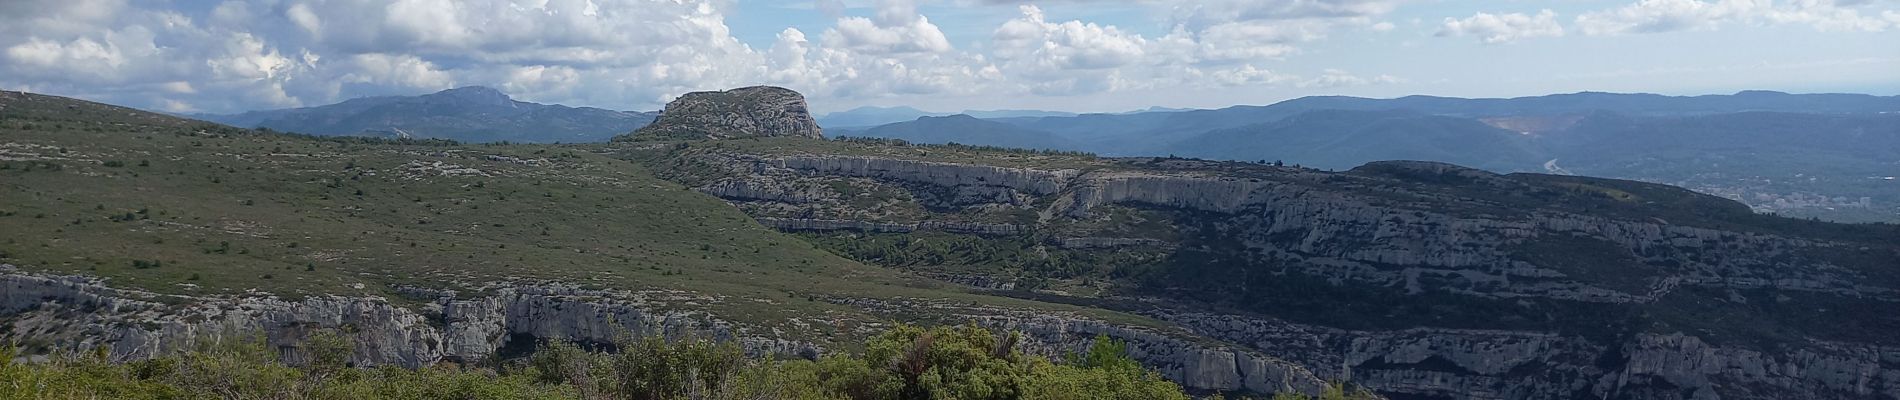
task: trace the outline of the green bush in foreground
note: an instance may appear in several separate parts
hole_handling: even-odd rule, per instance
[[[257,340],[148,360],[112,363],[101,353],[64,356],[44,363],[17,363],[13,347],[0,348],[0,399],[692,399],[1187,399],[1179,387],[1129,359],[1121,343],[1100,337],[1089,352],[1060,363],[1018,352],[1015,334],[1001,335],[974,326],[926,328],[899,326],[868,342],[863,355],[789,361],[749,359],[734,345],[703,340],[664,341],[656,338],[616,342],[617,352],[595,352],[562,342],[549,343],[528,359],[492,368],[461,369],[451,364],[413,370],[398,368],[356,369],[345,366],[350,342],[334,335],[319,335],[306,343],[302,365],[292,368]]]

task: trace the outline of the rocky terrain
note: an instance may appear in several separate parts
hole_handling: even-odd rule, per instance
[[[808,110],[803,95],[785,88],[766,86],[755,86],[721,91],[692,92],[668,103],[654,122],[622,138],[634,140],[647,139],[728,139],[732,138],[786,136],[812,138],[822,138],[822,132]]]
[[[556,284],[488,287],[490,295],[459,297],[456,291],[407,287],[395,288],[420,306],[407,307],[380,297],[322,296],[293,301],[269,297],[202,297],[166,295],[107,287],[93,278],[26,273],[9,264],[0,267],[0,312],[11,314],[9,329],[18,338],[84,351],[104,346],[115,359],[132,359],[191,349],[205,343],[237,339],[261,332],[269,345],[294,355],[304,338],[320,330],[344,330],[357,343],[351,362],[360,366],[393,365],[414,368],[445,361],[474,362],[496,356],[508,345],[529,349],[540,338],[605,344],[624,334],[675,337],[690,335],[737,341],[751,354],[814,358],[823,350],[810,343],[773,338],[699,312],[659,310],[669,302],[709,301],[684,292],[634,292],[586,289]]]
[[[809,235],[865,262],[953,272],[954,280],[1039,300],[1101,306],[1147,315],[1242,351],[1207,358],[1222,368],[1183,367],[1180,379],[1194,387],[1261,388],[1244,354],[1255,352],[1324,380],[1349,380],[1398,398],[1888,398],[1900,396],[1900,369],[1891,332],[1900,322],[1882,311],[1900,306],[1900,237],[1891,226],[1826,224],[1755,215],[1738,203],[1673,187],[1626,181],[1530,174],[1503,175],[1434,162],[1380,162],[1337,173],[1292,167],[1165,158],[1110,158],[857,141],[818,143],[785,141],[762,143],[713,143],[633,152],[667,177],[728,200],[768,226]],[[938,253],[919,241],[964,243],[1029,243],[1021,256],[994,248]],[[1117,264],[1102,253],[1163,254],[1157,262]],[[1081,267],[1047,267],[1063,260],[1104,261]],[[965,266],[957,259],[1030,260]],[[861,243],[889,241],[899,247],[877,249]]]
[[[354,339],[354,365],[410,367],[511,357],[538,340],[609,341],[620,335],[706,335],[739,342],[752,354],[811,358],[847,347],[889,322],[969,323],[1024,332],[1023,350],[1053,357],[1075,354],[1099,334],[1127,341],[1133,358],[1197,393],[1314,393],[1329,382],[1353,382],[1395,399],[1677,399],[1900,398],[1900,267],[1900,231],[1888,225],[1848,225],[1756,215],[1740,203],[1665,185],[1570,176],[1493,173],[1449,164],[1408,161],[1375,162],[1337,173],[1295,166],[1160,157],[1106,158],[1086,154],[822,138],[795,91],[757,87],[686,95],[629,140],[593,146],[457,146],[453,144],[327,140],[258,133],[54,97],[1,93],[0,231],[0,335],[37,355],[102,348],[124,361],[259,333],[292,360],[315,331],[338,331]]]

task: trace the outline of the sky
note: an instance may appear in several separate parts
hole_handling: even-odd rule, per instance
[[[1717,95],[1745,90],[1900,94],[1900,0],[885,0],[279,0],[231,1],[134,0],[0,0],[0,89],[39,92],[169,112],[223,113],[321,105],[363,96],[420,94],[468,85],[492,86],[524,101],[629,110],[656,110],[681,93],[765,84],[799,90],[818,114],[866,106],[909,106],[934,111],[1009,109],[1114,112],[1152,107],[1205,108],[1268,103],[1307,95],[1507,97],[1590,91]]]

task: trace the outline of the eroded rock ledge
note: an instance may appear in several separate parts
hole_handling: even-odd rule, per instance
[[[814,357],[824,350],[808,342],[784,339],[699,312],[658,310],[639,294],[555,285],[497,287],[488,295],[473,298],[437,297],[426,303],[422,312],[394,305],[382,298],[321,296],[292,301],[269,297],[195,297],[164,295],[108,287],[90,278],[24,273],[9,265],[0,267],[0,313],[12,328],[6,335],[58,343],[58,347],[82,351],[105,346],[115,360],[143,358],[262,333],[267,344],[293,355],[303,339],[318,331],[344,328],[357,344],[350,361],[359,366],[388,365],[418,367],[444,361],[476,361],[490,356],[520,337],[608,343],[618,335],[704,336],[738,342],[749,354]]]
[[[487,295],[462,298],[452,291],[399,286],[403,295],[434,299],[419,312],[373,297],[319,296],[292,302],[270,297],[187,297],[111,288],[92,278],[23,272],[10,265],[0,265],[0,320],[10,327],[1,337],[27,338],[53,343],[60,349],[86,351],[104,346],[114,360],[132,360],[196,348],[201,344],[243,339],[261,332],[267,344],[297,360],[303,340],[321,330],[342,330],[356,342],[353,365],[419,367],[441,362],[472,362],[493,356],[511,341],[532,338],[607,343],[623,332],[672,338],[694,335],[738,342],[749,355],[816,358],[826,350],[812,343],[785,338],[694,311],[655,311],[660,304],[641,294],[553,285],[496,287]],[[913,306],[949,312],[947,323],[976,323],[994,328],[1022,330],[1030,340],[1024,351],[1057,358],[1085,350],[1097,334],[1131,342],[1132,356],[1188,388],[1197,391],[1286,390],[1316,393],[1322,381],[1300,366],[1259,353],[1145,328],[1128,327],[1086,318],[995,308],[968,310],[865,299],[838,300],[874,312],[894,313]]]

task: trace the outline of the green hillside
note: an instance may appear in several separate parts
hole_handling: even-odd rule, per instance
[[[0,112],[0,261],[29,269],[103,277],[113,285],[176,294],[235,294],[256,290],[291,298],[322,294],[391,296],[395,285],[471,289],[497,281],[555,281],[626,290],[683,289],[702,294],[771,300],[772,308],[735,300],[708,306],[722,318],[781,323],[784,315],[848,309],[823,301],[823,296],[978,298],[1022,304],[1018,301],[936,289],[939,285],[840,258],[799,239],[764,228],[722,201],[655,177],[635,163],[594,154],[588,147],[525,145],[464,145],[442,142],[323,138],[254,132],[68,99],[8,92]]]

